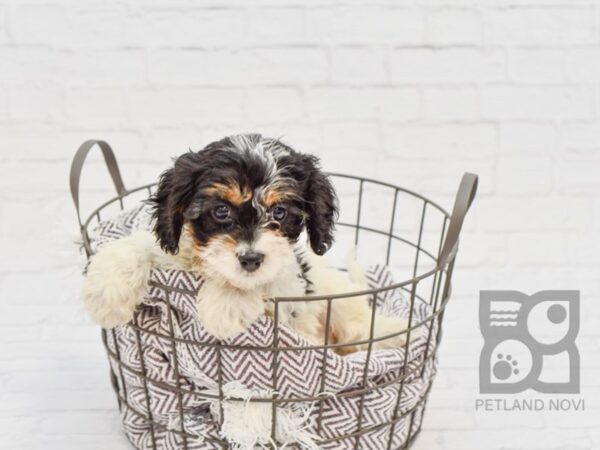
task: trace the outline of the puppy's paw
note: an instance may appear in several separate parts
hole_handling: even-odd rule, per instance
[[[156,245],[154,236],[150,233],[140,231],[106,245],[92,259],[83,286],[83,297],[85,310],[93,321],[105,328],[110,328],[127,323],[132,319],[136,307],[142,301],[147,285],[149,274],[152,267],[152,252]]]

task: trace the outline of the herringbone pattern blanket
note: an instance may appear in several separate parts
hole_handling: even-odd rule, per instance
[[[422,400],[435,373],[435,359],[427,356],[434,354],[434,339],[428,339],[430,333],[435,336],[437,324],[428,320],[412,332],[408,348],[372,351],[367,365],[367,352],[359,352],[344,356],[320,349],[296,350],[310,344],[286,326],[280,325],[275,335],[273,319],[263,315],[242,334],[221,342],[205,332],[196,314],[196,294],[203,281],[188,272],[157,269],[151,273],[151,284],[132,325],[121,326],[107,333],[107,346],[111,355],[112,368],[117,377],[119,395],[124,401],[121,411],[124,428],[131,442],[139,449],[201,449],[224,448],[223,444],[213,440],[228,441],[231,448],[252,448],[243,434],[255,425],[254,444],[267,445],[270,440],[272,411],[271,403],[256,403],[248,400],[269,398],[276,393],[278,399],[312,399],[300,402],[280,402],[276,409],[277,424],[276,439],[287,448],[311,448],[338,449],[353,448],[356,437],[338,438],[356,433],[358,428],[369,431],[361,435],[359,449],[385,449],[392,430],[389,420],[398,418],[394,427],[392,448],[400,448],[407,437],[409,425],[415,429],[420,425]],[[138,228],[148,228],[150,219],[146,208],[140,207],[100,224],[92,239],[97,248]],[[409,317],[410,304],[398,289],[381,292],[374,301],[385,314]],[[370,287],[388,286],[394,282],[386,266],[373,266],[366,271]],[[411,323],[419,324],[431,314],[431,306],[416,300]],[[219,382],[227,399],[221,403],[213,398],[220,393]],[[274,345],[281,349],[276,352],[265,349]],[[274,358],[278,360],[274,386]],[[403,384],[394,380],[406,374]],[[183,438],[181,431],[192,437]]]

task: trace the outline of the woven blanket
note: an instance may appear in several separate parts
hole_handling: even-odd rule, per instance
[[[386,449],[389,436],[393,434],[393,449],[404,445],[410,427],[417,429],[420,424],[424,397],[435,372],[434,345],[434,340],[427,337],[438,329],[435,321],[426,323],[411,332],[409,347],[390,350],[372,350],[369,359],[364,351],[343,356],[321,349],[295,350],[311,344],[285,325],[280,325],[275,333],[272,319],[263,315],[243,333],[230,339],[218,341],[203,329],[196,312],[196,294],[203,281],[190,273],[174,270],[154,269],[150,276],[150,285],[132,324],[118,327],[108,332],[106,341],[122,404],[121,413],[126,435],[137,449],[202,449],[225,448],[222,442],[227,441],[229,447],[242,449],[270,444],[273,409],[271,403],[252,401],[276,397],[281,400],[275,409],[277,441],[286,448],[340,449],[354,448],[357,430],[370,430],[361,435],[359,449]],[[94,249],[128,234],[135,229],[151,227],[148,209],[142,206],[100,223],[91,237]],[[410,305],[399,289],[382,292],[372,299],[384,314],[408,317]],[[378,265],[369,268],[365,273],[372,288],[388,286],[394,282],[386,266]],[[412,318],[413,326],[422,322],[431,314],[431,307],[422,301],[415,301]],[[274,345],[281,349],[276,352],[265,349]],[[227,399],[221,402],[216,400],[221,392]],[[401,375],[405,375],[403,383],[396,381]],[[395,419],[395,425],[385,424]]]

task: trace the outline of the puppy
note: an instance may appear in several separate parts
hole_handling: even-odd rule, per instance
[[[229,136],[210,144],[200,151],[187,153],[179,157],[172,168],[162,174],[156,193],[150,200],[153,207],[154,233],[140,231],[105,246],[92,258],[84,287],[84,301],[91,318],[107,329],[128,322],[142,298],[151,267],[173,268],[195,272],[205,280],[198,293],[198,317],[207,331],[219,339],[225,339],[241,333],[263,313],[273,315],[273,304],[268,300],[275,297],[334,294],[368,289],[364,276],[353,262],[348,275],[328,267],[322,256],[332,245],[335,220],[337,216],[337,199],[329,178],[321,172],[317,157],[300,153],[278,140],[266,138],[258,134]],[[291,327],[315,345],[323,344],[326,332],[330,343],[348,344],[337,349],[342,353],[365,349],[367,344],[354,344],[370,338],[371,310],[365,295],[332,300],[330,326],[326,331],[327,301],[282,302],[278,309],[278,321]],[[376,338],[399,332],[407,328],[406,320],[375,314],[373,334]],[[391,348],[404,345],[405,334],[374,342],[374,348]],[[305,231],[308,236],[308,246],[300,241]]]

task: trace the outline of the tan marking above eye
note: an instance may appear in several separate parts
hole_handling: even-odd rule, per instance
[[[252,198],[252,191],[246,186],[241,187],[237,182],[233,181],[229,183],[216,183],[204,189],[203,192],[209,195],[215,195],[233,205],[238,206]]]
[[[298,196],[295,192],[291,190],[281,189],[269,189],[261,195],[261,202],[265,207],[269,208],[288,199]]]

